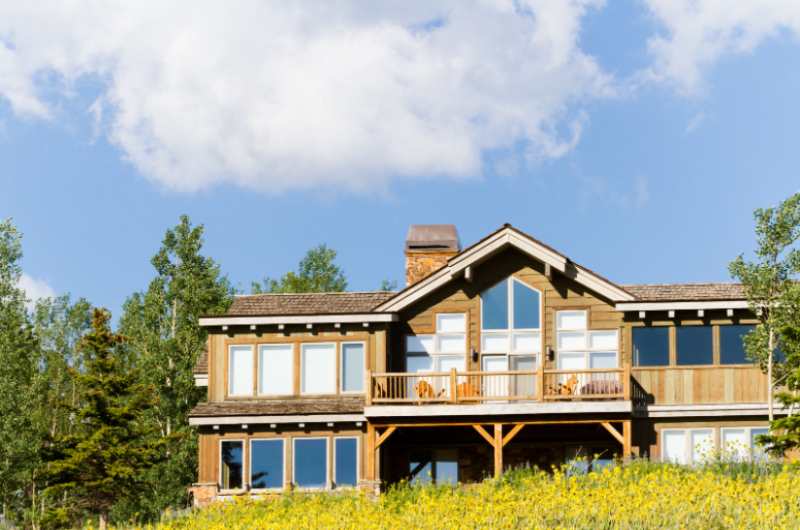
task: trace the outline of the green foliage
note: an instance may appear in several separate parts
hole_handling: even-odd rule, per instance
[[[152,389],[141,382],[140,374],[124,360],[123,336],[112,332],[109,326],[110,315],[105,310],[95,309],[92,316],[91,331],[82,338],[78,349],[83,356],[84,369],[80,371],[70,368],[80,393],[79,405],[70,407],[76,421],[70,431],[55,435],[45,448],[47,486],[44,492],[45,498],[60,499],[66,495],[69,501],[60,504],[57,519],[62,521],[65,509],[71,515],[80,516],[84,510],[100,516],[102,527],[113,505],[141,486],[140,473],[156,464],[163,454],[159,449],[162,441],[145,417],[145,411],[155,405]]]
[[[299,264],[297,272],[288,272],[278,280],[266,278],[261,282],[252,282],[251,289],[252,294],[269,293],[296,293],[319,292],[338,292],[345,291],[347,287],[347,282],[344,274],[339,266],[334,263],[337,252],[322,244],[308,251]]]
[[[750,308],[758,316],[759,324],[754,331],[746,336],[744,342],[748,356],[761,366],[770,378],[770,419],[773,420],[772,409],[773,387],[785,388],[775,397],[792,411],[800,404],[800,324],[800,249],[796,248],[800,236],[800,192],[773,208],[759,209],[755,211],[757,247],[755,261],[747,261],[740,255],[729,266],[730,273],[744,285]],[[788,449],[800,446],[800,423],[794,415],[772,421],[770,435],[762,437],[762,441],[770,446],[770,451],[781,454]]]
[[[126,346],[133,363],[140,369],[146,383],[154,388],[158,399],[146,416],[157,427],[159,435],[169,440],[163,449],[165,460],[142,476],[148,486],[142,489],[140,497],[116,506],[115,515],[124,518],[155,518],[166,506],[181,506],[187,502],[187,486],[193,481],[197,467],[197,436],[188,423],[188,414],[204,395],[204,391],[195,386],[192,370],[206,345],[207,333],[198,326],[198,319],[204,315],[224,312],[231,302],[233,290],[214,260],[202,255],[203,226],[193,226],[187,216],[182,216],[178,225],[166,232],[160,249],[151,261],[156,273],[145,292],[133,294],[125,303],[119,329],[129,339]]]
[[[397,288],[397,282],[396,280],[392,280],[384,279],[384,281],[383,279],[379,288],[380,291],[395,291]]]

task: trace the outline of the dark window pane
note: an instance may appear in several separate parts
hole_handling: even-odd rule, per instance
[[[357,486],[357,440],[354,438],[337,438],[335,441],[335,483],[337,487],[342,486]]]
[[[633,329],[634,366],[664,366],[669,364],[669,336],[667,327],[637,327]]]
[[[508,292],[507,279],[481,293],[482,307],[482,329],[508,329]]]
[[[251,487],[256,489],[279,488],[283,488],[284,460],[284,444],[283,440],[254,440],[251,444]]]
[[[294,476],[296,485],[303,488],[324,488],[327,484],[327,439],[295,439],[294,446]]]
[[[749,364],[744,347],[743,340],[744,336],[754,329],[754,325],[725,325],[720,327],[720,364]]]
[[[221,477],[221,489],[239,489],[243,487],[243,442],[239,441],[221,441],[221,458],[222,462]]]
[[[411,458],[409,464],[409,470],[411,477],[409,482],[413,485],[420,484],[426,484],[432,482],[433,478],[433,470],[431,458],[425,455],[424,455],[418,455]]]
[[[712,328],[709,326],[676,326],[677,365],[703,365],[712,364],[713,359],[712,348]]]
[[[458,481],[458,453],[454,450],[438,450],[438,451],[419,453],[411,456],[409,470],[411,474],[410,484],[426,484],[432,482],[440,484],[447,483],[456,484]]]
[[[514,297],[514,327],[518,329],[521,328],[540,328],[539,293],[517,281],[513,281]]]

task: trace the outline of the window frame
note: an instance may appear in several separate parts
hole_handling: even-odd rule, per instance
[[[258,362],[256,354],[257,349],[254,344],[248,343],[243,344],[233,343],[229,343],[226,358],[226,370],[227,374],[226,391],[226,398],[232,398],[236,399],[245,398],[251,398],[256,396],[258,383],[257,364]],[[245,394],[237,394],[233,393],[233,380],[234,373],[232,369],[233,366],[232,359],[233,348],[249,348],[251,357],[251,385],[250,392]]]
[[[250,491],[257,492],[274,492],[286,490],[286,484],[287,448],[286,437],[264,438],[253,437],[249,439],[247,464],[247,486]],[[256,442],[280,441],[282,444],[282,462],[281,466],[282,474],[281,486],[277,488],[253,488],[252,479],[253,445]]]
[[[462,363],[463,369],[467,370],[467,362],[469,346],[469,316],[467,312],[443,312],[435,313],[433,317],[434,329],[431,333],[404,334],[403,337],[404,342],[403,346],[405,355],[404,360],[405,370],[408,371],[408,357],[429,358],[431,362],[431,369],[413,373],[435,373],[440,372],[440,364],[442,358],[458,358]],[[464,317],[464,330],[459,332],[439,332],[438,327],[439,315],[460,315]],[[442,352],[440,346],[440,336],[463,336],[464,338],[463,352]],[[413,351],[409,349],[409,339],[420,337],[430,337],[432,344],[432,351]]]
[[[509,276],[482,290],[479,294],[480,334],[479,344],[481,361],[480,369],[483,370],[483,357],[506,356],[508,370],[511,365],[510,356],[533,357],[534,363],[537,367],[541,361],[541,356],[544,349],[544,337],[542,320],[544,319],[544,293],[539,289],[513,276]],[[506,283],[507,293],[507,304],[506,308],[508,327],[503,329],[484,329],[484,303],[482,293],[494,288],[504,282]],[[535,292],[538,296],[538,306],[539,326],[535,328],[516,328],[514,320],[515,307],[514,282],[518,283],[522,286]],[[537,347],[531,351],[516,351],[515,346],[516,335],[533,334]],[[505,335],[505,351],[491,351],[485,350],[485,336],[501,336]]]
[[[218,460],[219,464],[218,485],[220,493],[237,493],[246,491],[248,486],[248,476],[246,476],[246,463],[246,440],[243,438],[220,438],[218,446]],[[240,488],[224,488],[222,483],[223,455],[222,447],[224,443],[229,443],[231,442],[237,442],[241,444],[242,458],[242,484]]]
[[[673,345],[672,331],[669,329],[676,327],[673,325],[647,325],[637,326],[631,326],[631,367],[635,369],[644,369],[665,368],[676,367],[677,365],[673,363],[672,355]],[[636,354],[636,345],[635,338],[636,330],[660,330],[662,329],[666,331],[666,364],[647,364],[643,365],[638,363],[638,358]]]
[[[555,335],[555,345],[556,355],[555,362],[558,370],[562,370],[561,365],[561,358],[562,354],[570,355],[583,354],[584,362],[584,368],[581,370],[591,370],[591,358],[593,353],[614,353],[615,367],[611,368],[602,368],[596,370],[617,370],[621,368],[620,363],[620,355],[621,335],[619,329],[590,329],[590,314],[589,309],[567,309],[565,310],[556,310],[554,315]],[[559,315],[564,313],[583,313],[585,322],[585,328],[559,328]],[[583,347],[575,349],[572,348],[562,349],[559,338],[561,333],[583,334]],[[615,337],[615,344],[614,349],[592,347],[592,335],[601,333],[613,333]]]
[[[357,489],[361,475],[361,437],[356,435],[347,435],[345,436],[332,436],[331,441],[333,456],[331,463],[331,471],[332,475],[329,481],[331,489]],[[337,475],[336,470],[337,440],[346,440],[348,439],[352,439],[356,441],[356,484],[352,486],[348,485],[339,486],[335,479]]]
[[[736,327],[749,327],[750,331],[746,332],[742,337],[754,331],[757,325],[750,323],[737,323],[733,324],[718,324],[719,342],[719,366],[731,367],[744,366],[751,366],[755,363],[747,361],[747,353],[742,343],[742,347],[745,355],[745,361],[741,363],[727,363],[723,362],[723,329],[730,329]]]
[[[338,343],[338,369],[339,373],[338,380],[338,394],[353,395],[358,395],[366,393],[365,380],[365,376],[367,368],[367,360],[368,356],[367,349],[367,341],[343,341]],[[344,350],[346,345],[361,345],[362,347],[363,356],[361,370],[362,390],[344,390]]]
[[[747,456],[744,462],[755,462],[754,447],[752,431],[755,430],[762,430],[766,429],[769,434],[769,426],[744,425],[746,426],[734,426],[720,427],[719,438],[719,446],[720,452],[725,451],[725,446],[724,435],[725,431],[744,431],[747,442]],[[771,457],[767,453],[765,457],[767,460]]]
[[[698,465],[704,462],[694,462],[694,448],[692,444],[693,436],[694,432],[706,432],[710,433],[711,445],[712,452],[717,449],[717,443],[715,429],[714,427],[691,427],[687,428],[673,427],[659,429],[659,456],[661,462],[690,466]],[[665,434],[671,432],[679,432],[683,434],[684,438],[683,445],[684,457],[687,462],[676,462],[665,458],[666,445],[665,441]]]
[[[331,489],[330,464],[331,449],[330,436],[297,436],[292,438],[292,487],[300,491],[323,491]],[[297,441],[311,441],[313,440],[321,440],[325,442],[325,484],[321,487],[306,487],[300,486],[297,482],[296,477],[297,465],[296,467],[297,451]]]
[[[334,379],[332,392],[309,392],[304,389],[305,374],[304,347],[309,346],[334,346],[334,366],[339,362],[340,342],[330,341],[312,342],[299,342],[299,365],[300,371],[299,396],[325,396],[338,395],[339,391],[337,381],[337,369],[335,366],[332,375]]]
[[[256,397],[283,397],[295,395],[294,387],[295,367],[295,360],[298,354],[297,342],[290,342],[286,343],[283,342],[279,343],[261,343],[257,344],[256,353]],[[292,358],[290,378],[290,384],[292,391],[288,394],[281,394],[262,392],[263,385],[263,381],[261,377],[261,370],[262,366],[261,359],[261,352],[263,347],[275,347],[278,346],[291,346]]]

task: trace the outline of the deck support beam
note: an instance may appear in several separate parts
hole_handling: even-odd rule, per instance
[[[632,424],[631,420],[623,420],[623,459],[629,459],[632,455]]]
[[[383,433],[378,436],[375,445],[376,451],[392,434],[396,430],[396,426],[392,425],[387,428]]]
[[[503,471],[503,424],[494,424],[494,474],[495,478],[501,478]]]
[[[376,458],[377,446],[376,444],[377,440],[375,427],[371,423],[367,423],[367,448],[366,477],[367,481],[374,482],[376,479]]]
[[[601,422],[601,424],[618,442],[624,446],[625,443],[623,435],[609,422]]]
[[[524,423],[517,423],[511,430],[510,432],[505,435],[502,439],[502,445],[504,446],[508,444],[520,431],[525,425]]]

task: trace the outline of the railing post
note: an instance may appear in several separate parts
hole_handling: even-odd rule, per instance
[[[450,373],[450,402],[455,403],[458,401],[457,392],[457,373],[455,368],[451,368]]]
[[[631,400],[631,369],[630,362],[626,362],[624,366],[623,377],[623,388],[624,400]]]
[[[536,379],[536,385],[537,401],[544,402],[544,359],[542,355],[540,361],[538,364]]]
[[[365,384],[366,392],[365,402],[366,406],[370,406],[372,403],[372,396],[373,390],[371,370],[367,368],[365,376],[366,378]]]

